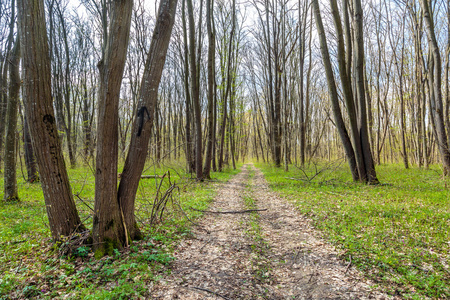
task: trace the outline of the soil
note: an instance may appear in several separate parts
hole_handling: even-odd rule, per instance
[[[216,198],[208,210],[216,212],[238,212],[249,209],[245,199],[250,197],[259,211],[243,213],[206,213],[199,222],[199,226],[193,229],[193,238],[181,241],[174,252],[176,260],[170,267],[171,273],[149,288],[153,299],[389,299],[390,297],[373,288],[374,284],[369,281],[348,262],[339,259],[339,251],[324,240],[312,226],[310,221],[289,202],[270,190],[262,173],[252,165],[245,165],[242,171],[228,182],[220,185]]]

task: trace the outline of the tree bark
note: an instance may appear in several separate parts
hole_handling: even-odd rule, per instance
[[[60,240],[62,236],[67,236],[76,231],[84,230],[76,209],[63,157],[53,110],[51,90],[50,61],[45,20],[45,12],[43,0],[35,0],[29,1],[19,0],[18,5],[21,45],[23,53],[24,100],[26,116],[32,126],[30,126],[33,148],[40,150],[36,152],[36,159],[38,163],[44,197],[52,236],[54,240]]]
[[[31,183],[33,183],[39,181],[39,175],[37,167],[35,155],[34,150],[32,144],[29,126],[27,117],[25,115],[24,120],[23,130],[24,132],[24,144],[25,162],[27,170],[27,181]]]

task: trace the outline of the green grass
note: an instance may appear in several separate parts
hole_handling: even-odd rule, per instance
[[[269,183],[271,188],[294,202],[300,211],[310,217],[316,227],[321,230],[326,238],[346,251],[344,257],[349,260],[376,282],[382,283],[391,294],[401,294],[404,298],[421,299],[426,296],[433,298],[450,298],[450,260],[449,256],[450,244],[450,180],[442,178],[440,170],[435,166],[428,170],[413,168],[406,170],[399,165],[377,166],[377,174],[382,185],[371,186],[352,182],[347,165],[334,166],[322,164],[301,169],[291,166],[289,172],[266,165],[259,164]],[[318,171],[322,172],[313,178]]]
[[[246,234],[251,240],[251,247],[252,253],[251,257],[252,269],[254,275],[259,281],[263,282],[269,278],[271,273],[270,262],[266,258],[267,251],[269,250],[269,245],[264,240],[262,234],[262,229],[260,223],[260,216],[258,212],[254,211],[248,214],[248,218],[246,224],[247,229]],[[249,172],[249,177],[243,195],[243,201],[246,208],[250,210],[257,209],[257,204],[255,200],[252,196],[253,191],[251,187],[255,172],[252,168]]]
[[[146,168],[144,174],[148,175],[155,174],[161,175],[170,171],[170,183],[167,175],[161,186],[161,192],[165,192],[173,182],[177,185],[164,213],[163,218],[158,220],[151,226],[149,222],[152,205],[160,179],[142,179],[136,197],[137,219],[145,238],[132,244],[129,248],[122,251],[115,251],[113,255],[96,260],[89,246],[82,246],[75,249],[69,257],[60,255],[59,250],[51,241],[43,197],[39,183],[30,184],[18,177],[18,183],[20,202],[12,203],[0,202],[0,299],[29,298],[52,299],[65,297],[69,299],[132,299],[148,296],[147,286],[168,272],[169,268],[164,267],[173,261],[172,252],[178,241],[190,235],[191,223],[202,214],[187,208],[206,209],[214,197],[216,183],[225,181],[240,170],[227,170],[222,173],[212,173],[213,181],[197,182],[184,172],[184,165],[175,163],[157,168],[153,166]],[[68,170],[73,193],[79,196],[74,198],[81,217],[85,225],[90,229],[92,224],[92,215],[90,207],[94,207],[94,177],[91,169],[86,166]],[[3,200],[3,178],[0,176],[0,196]],[[180,205],[184,212],[179,210]]]

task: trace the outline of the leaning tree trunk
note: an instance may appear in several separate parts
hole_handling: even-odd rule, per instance
[[[133,126],[133,134],[131,138],[129,150],[125,163],[120,182],[118,193],[119,202],[123,211],[125,222],[131,238],[135,239],[140,237],[140,233],[135,220],[134,210],[135,204],[135,198],[148,150],[157,100],[159,85],[173,26],[177,3],[177,0],[165,0],[160,2],[158,15],[141,83],[138,108],[138,116],[135,120]]]
[[[112,7],[109,32],[104,60],[99,63],[100,79],[100,86],[98,103],[99,107],[98,114],[96,171],[95,182],[95,199],[93,229],[93,240],[97,257],[112,253],[113,248],[121,248],[128,242],[117,195],[118,129],[118,110],[120,90],[126,58],[130,29],[133,0],[113,0]]]
[[[5,149],[4,172],[4,201],[18,201],[19,199],[17,186],[16,167],[16,159],[17,155],[16,138],[17,118],[20,86],[20,76],[19,72],[20,54],[20,46],[19,37],[17,37],[12,51],[8,60],[10,78],[9,89],[9,99],[7,104],[6,123]]]
[[[19,27],[23,57],[24,103],[26,116],[32,126],[30,126],[33,148],[40,150],[36,152],[36,159],[38,163],[44,197],[52,236],[54,240],[60,240],[62,236],[67,236],[76,231],[84,230],[76,209],[63,157],[54,115],[51,91],[50,61],[45,20],[45,8],[42,0],[34,0],[30,1],[18,0],[18,13]]]
[[[354,151],[344,122],[339,104],[339,100],[336,86],[332,67],[326,39],[325,31],[321,17],[318,0],[313,0],[312,5],[316,22],[316,26],[318,31],[323,62],[324,64],[330,98],[336,126],[344,148],[348,161],[354,182],[360,179],[359,175]]]

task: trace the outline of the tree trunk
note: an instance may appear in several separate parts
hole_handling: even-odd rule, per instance
[[[128,242],[117,195],[118,132],[118,108],[121,85],[125,63],[130,30],[132,6],[133,8],[133,0],[114,0],[111,4],[111,15],[107,46],[104,58],[98,65],[100,73],[100,84],[98,104],[97,151],[95,185],[95,199],[93,229],[93,239],[96,250],[96,256],[102,256],[106,254],[111,254],[114,248],[120,248]]]
[[[186,0],[182,0],[182,22],[183,26],[184,56],[184,78],[185,98],[186,102],[185,107],[186,122],[185,126],[186,142],[186,159],[189,173],[192,173],[195,167],[194,162],[192,149],[191,122],[191,100],[189,86],[189,53],[188,46],[187,29],[187,25],[185,13],[185,4]]]
[[[360,174],[362,180],[371,184],[375,184],[379,183],[377,178],[370,145],[368,132],[367,119],[367,115],[364,84],[364,57],[363,24],[363,11],[361,5],[361,0],[353,0],[354,18],[354,22],[355,56],[355,67],[356,89],[358,116],[359,117],[358,124],[358,130],[361,146],[365,170],[367,172],[363,175]]]
[[[16,169],[16,160],[17,154],[16,139],[17,117],[18,111],[20,84],[20,76],[19,72],[20,58],[20,46],[19,37],[17,37],[12,51],[9,56],[8,63],[8,67],[10,76],[9,89],[9,99],[7,104],[6,123],[5,150],[4,173],[4,201],[19,201],[17,184]]]
[[[32,126],[30,126],[33,148],[40,150],[36,152],[36,158],[39,168],[46,208],[53,240],[60,240],[62,236],[67,236],[76,231],[84,230],[76,209],[62,153],[52,105],[50,63],[45,20],[45,11],[43,1],[37,0],[29,1],[19,0],[18,5],[21,45],[23,49],[24,99],[26,116]]]
[[[227,83],[225,89],[225,94],[223,98],[223,107],[222,122],[220,130],[221,138],[219,153],[219,158],[218,169],[220,172],[223,171],[225,143],[226,143],[225,137],[226,133],[226,125],[228,116],[227,103],[227,99],[230,93],[231,87],[231,55],[232,51],[234,34],[235,30],[235,10],[236,12],[235,5],[235,0],[233,0],[232,5],[232,25],[230,34],[229,39],[228,50],[227,59],[228,57],[227,66]]]
[[[135,198],[143,168],[144,167],[149,145],[158,93],[158,89],[160,82],[174,21],[177,3],[177,0],[165,0],[161,1],[149,51],[148,52],[144,72],[142,78],[139,98],[138,111],[143,112],[135,120],[133,126],[133,132],[118,191],[118,198],[123,212],[126,225],[130,238],[135,239],[141,237],[140,233],[135,220]],[[146,109],[148,113],[144,114],[143,109]]]
[[[208,33],[208,80],[208,135],[207,148],[206,152],[204,174],[205,178],[210,179],[211,164],[214,140],[214,101],[215,87],[214,83],[215,75],[215,38],[214,33],[212,29],[212,24],[214,21],[213,14],[214,16],[214,4],[213,0],[207,0],[206,3],[207,8],[206,9],[207,35]]]
[[[194,110],[195,134],[195,162],[196,176],[197,180],[203,180],[203,175],[202,146],[202,137],[201,118],[200,97],[199,90],[198,73],[195,49],[195,30],[194,13],[193,9],[192,0],[186,0],[187,4],[189,24],[189,55],[190,65],[191,85],[191,89],[192,101]]]

